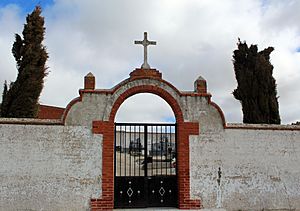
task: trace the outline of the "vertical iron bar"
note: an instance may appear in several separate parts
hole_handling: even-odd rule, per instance
[[[156,163],[155,168],[156,166],[156,175],[158,175],[158,169],[157,164],[158,164],[157,160],[158,154],[157,152],[158,148],[157,150],[158,146],[157,142],[158,138],[158,127],[156,124],[156,144],[154,145],[156,145],[155,149]]]
[[[138,161],[139,166],[138,164],[139,168],[139,177],[140,175],[140,165],[141,167],[140,162],[140,154],[141,148],[140,150],[141,145],[140,142],[141,142],[140,137],[140,124],[139,127],[139,136],[138,149],[139,149],[138,153],[139,159],[138,158],[139,163]]]
[[[132,176],[131,169],[131,163],[132,165],[131,158],[131,154],[130,150],[131,142],[131,125],[129,125],[129,147],[128,151],[129,157],[129,176]]]
[[[162,132],[163,127],[161,125],[160,127],[160,132],[161,130],[160,137],[160,175],[162,175],[162,151],[163,145],[162,140],[162,136],[163,130]]]
[[[136,126],[134,126],[134,138],[133,145],[134,147],[134,143],[136,142]],[[134,176],[136,176],[135,169],[136,171],[135,165],[136,167],[135,160],[135,154],[133,154],[134,158]]]
[[[169,128],[169,136],[170,144],[169,149],[170,147],[170,152],[169,159],[170,159],[169,163],[170,161],[169,166],[170,166],[169,171],[169,175],[172,175],[172,171],[171,173],[172,167],[172,153],[173,149],[172,147],[173,145],[172,140],[173,142],[172,137],[172,125],[170,125]]]
[[[151,166],[151,176],[153,176],[153,126],[151,126],[151,153],[152,151],[151,158],[152,156],[151,161],[152,159]]]
[[[124,139],[125,143],[125,150],[124,155],[125,159],[124,157],[125,165],[124,164],[125,169],[124,167],[125,175],[126,176],[127,165],[126,160],[126,146],[127,148],[126,141],[127,131],[127,127],[125,124],[125,135]]]
[[[168,135],[170,140],[168,152],[169,154],[169,164],[170,168],[169,166],[169,171],[168,175],[172,175],[171,172],[171,168],[172,164],[171,166],[172,160],[172,145],[173,147],[172,140],[171,132],[172,130],[172,125],[170,125],[169,128],[169,133]]]
[[[147,177],[148,173],[147,175],[148,160],[147,153],[148,145],[147,147],[148,143],[148,126],[146,125],[144,125],[144,176]]]
[[[169,141],[168,140],[167,131],[167,127],[166,124],[164,128],[165,128],[164,134],[165,140],[165,146],[164,151],[165,157],[164,166],[165,164],[164,169],[165,170],[164,174],[167,175],[167,145]]]
[[[122,160],[122,152],[123,148],[122,141],[122,127],[120,124],[119,131],[120,129],[119,134],[120,146],[120,150],[119,161],[120,169],[119,176],[122,176],[122,162],[121,164]]]
[[[170,166],[171,158],[171,154],[169,150],[172,145],[171,141],[172,142],[170,135],[171,126],[167,126],[167,135],[169,142],[168,140],[168,145],[166,150],[167,158],[168,159],[169,159],[167,163],[166,161],[167,170],[166,168],[166,173],[168,176],[170,172],[169,168],[170,169],[168,166]],[[169,165],[168,163],[169,161]],[[169,173],[168,171],[169,170]]]

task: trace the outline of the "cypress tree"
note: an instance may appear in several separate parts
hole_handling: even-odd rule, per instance
[[[18,71],[18,75],[16,81],[10,85],[9,89],[3,97],[1,113],[3,117],[20,117],[32,118],[36,117],[38,110],[38,100],[43,87],[44,78],[47,74],[45,64],[48,57],[45,46],[43,46],[42,42],[44,38],[45,29],[44,26],[44,19],[41,15],[42,10],[40,6],[37,6],[33,12],[26,17],[26,24],[24,25],[23,38],[17,34],[15,36],[15,41],[12,48],[12,53],[16,61]]]
[[[251,123],[280,124],[280,119],[278,107],[278,103],[276,86],[276,82],[273,76],[273,66],[270,62],[270,54],[274,49],[273,47],[269,47],[259,52],[258,51],[257,45],[251,45],[249,48],[245,41],[243,44],[239,39],[238,45],[238,49],[234,51],[233,60],[235,74],[238,85],[233,94],[236,99],[239,100],[242,106],[243,116],[243,123]]]

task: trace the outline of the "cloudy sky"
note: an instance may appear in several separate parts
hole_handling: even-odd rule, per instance
[[[232,62],[232,53],[236,48],[237,39],[246,40],[248,44],[257,44],[260,50],[270,46],[275,47],[275,51],[271,54],[271,61],[274,66],[274,76],[277,82],[281,117],[283,123],[291,123],[300,120],[300,21],[300,0],[184,0],[104,0],[0,0],[0,83],[15,80],[17,72],[11,50],[14,39],[14,33],[21,33],[25,22],[26,14],[32,11],[37,3],[42,4],[46,30],[46,38],[44,43],[47,47],[49,58],[47,64],[50,72],[45,81],[45,86],[40,99],[40,103],[63,107],[67,105],[70,100],[78,96],[78,89],[83,87],[83,78],[90,70],[96,77],[97,88],[110,88],[128,77],[130,72],[142,64],[142,47],[133,44],[134,40],[142,40],[144,31],[148,31],[149,39],[157,41],[157,46],[151,46],[149,50],[149,64],[163,73],[163,78],[173,84],[180,90],[193,90],[193,84],[196,78],[201,75],[207,80],[209,92],[213,95],[212,100],[218,104],[224,112],[227,122],[242,122],[241,106],[238,101],[234,99],[231,93],[236,88],[236,84]],[[168,105],[161,98],[148,94],[132,96],[122,106],[118,112],[118,121],[169,121],[173,119],[173,115]],[[2,94],[2,84],[0,90]]]

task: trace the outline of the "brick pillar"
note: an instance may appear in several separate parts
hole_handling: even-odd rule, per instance
[[[113,210],[114,204],[114,174],[113,170],[114,162],[114,122],[106,121],[93,121],[93,128],[92,130],[94,134],[103,134],[103,138],[102,159],[102,197],[97,199],[95,198],[91,199],[90,204],[91,211],[109,210]]]
[[[194,83],[194,91],[201,94],[206,94],[207,92],[207,85],[206,81],[203,77],[199,76],[197,80]]]
[[[93,90],[95,89],[95,79],[94,75],[90,72],[84,77],[84,89]]]
[[[199,135],[199,123],[195,122],[178,122],[178,128],[177,132],[178,136],[177,149],[177,158],[178,180],[178,192],[179,190],[178,199],[178,203],[179,209],[201,209],[201,200],[190,199],[190,162],[189,135]]]

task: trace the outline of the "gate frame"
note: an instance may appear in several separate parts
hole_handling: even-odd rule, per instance
[[[98,121],[96,120],[92,122],[92,132],[95,134],[103,134],[102,163],[102,197],[97,199],[91,199],[91,210],[112,210],[114,207],[114,122],[117,111],[123,102],[128,98],[139,93],[149,93],[157,95],[166,101],[172,109],[176,119],[177,129],[177,158],[178,198],[178,209],[196,209],[201,207],[201,203],[200,200],[190,198],[190,170],[189,135],[199,135],[199,122],[188,122],[184,120],[183,113],[179,104],[175,98],[166,90],[157,86],[144,84],[145,85],[138,85],[125,90],[122,94],[120,94],[114,102],[109,114],[109,121]],[[129,81],[144,79],[151,79],[158,80],[177,92],[181,96],[202,96],[209,97],[209,104],[211,95],[207,94],[194,93],[188,94],[179,92],[174,86],[161,78],[161,73],[153,69],[146,71],[142,69],[137,69],[131,73]],[[98,92],[112,94],[121,87],[126,85],[126,81],[116,86],[113,90],[103,90],[99,91],[95,90],[81,90],[80,95],[84,93],[93,93]]]
[[[126,127],[128,126],[130,127],[130,132],[136,133],[142,133],[144,138],[143,139],[144,150],[145,152],[143,156],[141,157],[145,159],[148,155],[149,156],[147,148],[148,144],[154,142],[148,142],[148,138],[150,137],[149,133],[152,133],[153,133],[153,129],[149,132],[148,127],[156,128],[159,127],[163,128],[164,127],[172,127],[176,130],[174,130],[174,134],[175,142],[172,142],[171,136],[170,139],[170,143],[175,143],[175,151],[176,161],[177,159],[177,124],[175,123],[147,123],[141,122],[143,123],[119,122],[115,122],[114,125],[114,133],[115,137],[114,142],[114,181],[116,186],[116,177],[134,177],[136,176],[144,179],[150,176],[146,174],[148,173],[147,162],[146,163],[145,162],[146,166],[143,170],[144,171],[144,175],[140,176],[141,175],[116,176],[117,163],[116,160],[116,142],[117,126],[119,126],[121,132],[122,127],[125,126],[125,134],[127,132]],[[176,203],[173,205],[168,204],[163,206],[159,206],[159,205],[152,206],[148,199],[147,194],[149,186],[145,186],[144,190],[145,198],[145,202],[144,206],[131,206],[127,207],[130,209],[133,208],[138,208],[161,207],[178,207],[178,196],[177,192],[178,190],[177,185],[178,187],[177,167],[175,167],[175,175],[174,174],[168,175],[168,173],[161,175],[156,175],[156,176],[161,178],[162,179],[166,179],[164,178],[169,176],[177,178],[176,179],[176,187],[174,192],[176,195]],[[134,128],[134,132],[131,129],[132,126],[136,128],[141,126],[144,130],[140,131],[136,131]],[[127,209],[126,205],[121,206],[123,205],[117,207],[117,209]],[[166,132],[165,134],[171,135],[171,130],[170,128],[170,133]],[[116,208],[115,202],[114,200],[114,207]],[[124,142],[125,146],[126,146],[126,141]],[[156,177],[152,175],[149,177]],[[132,139],[127,140],[130,142],[131,140]],[[156,143],[158,143],[156,138]],[[142,170],[140,169],[140,167],[138,171]],[[120,144],[121,148],[123,147]],[[115,193],[114,196],[116,195]]]

